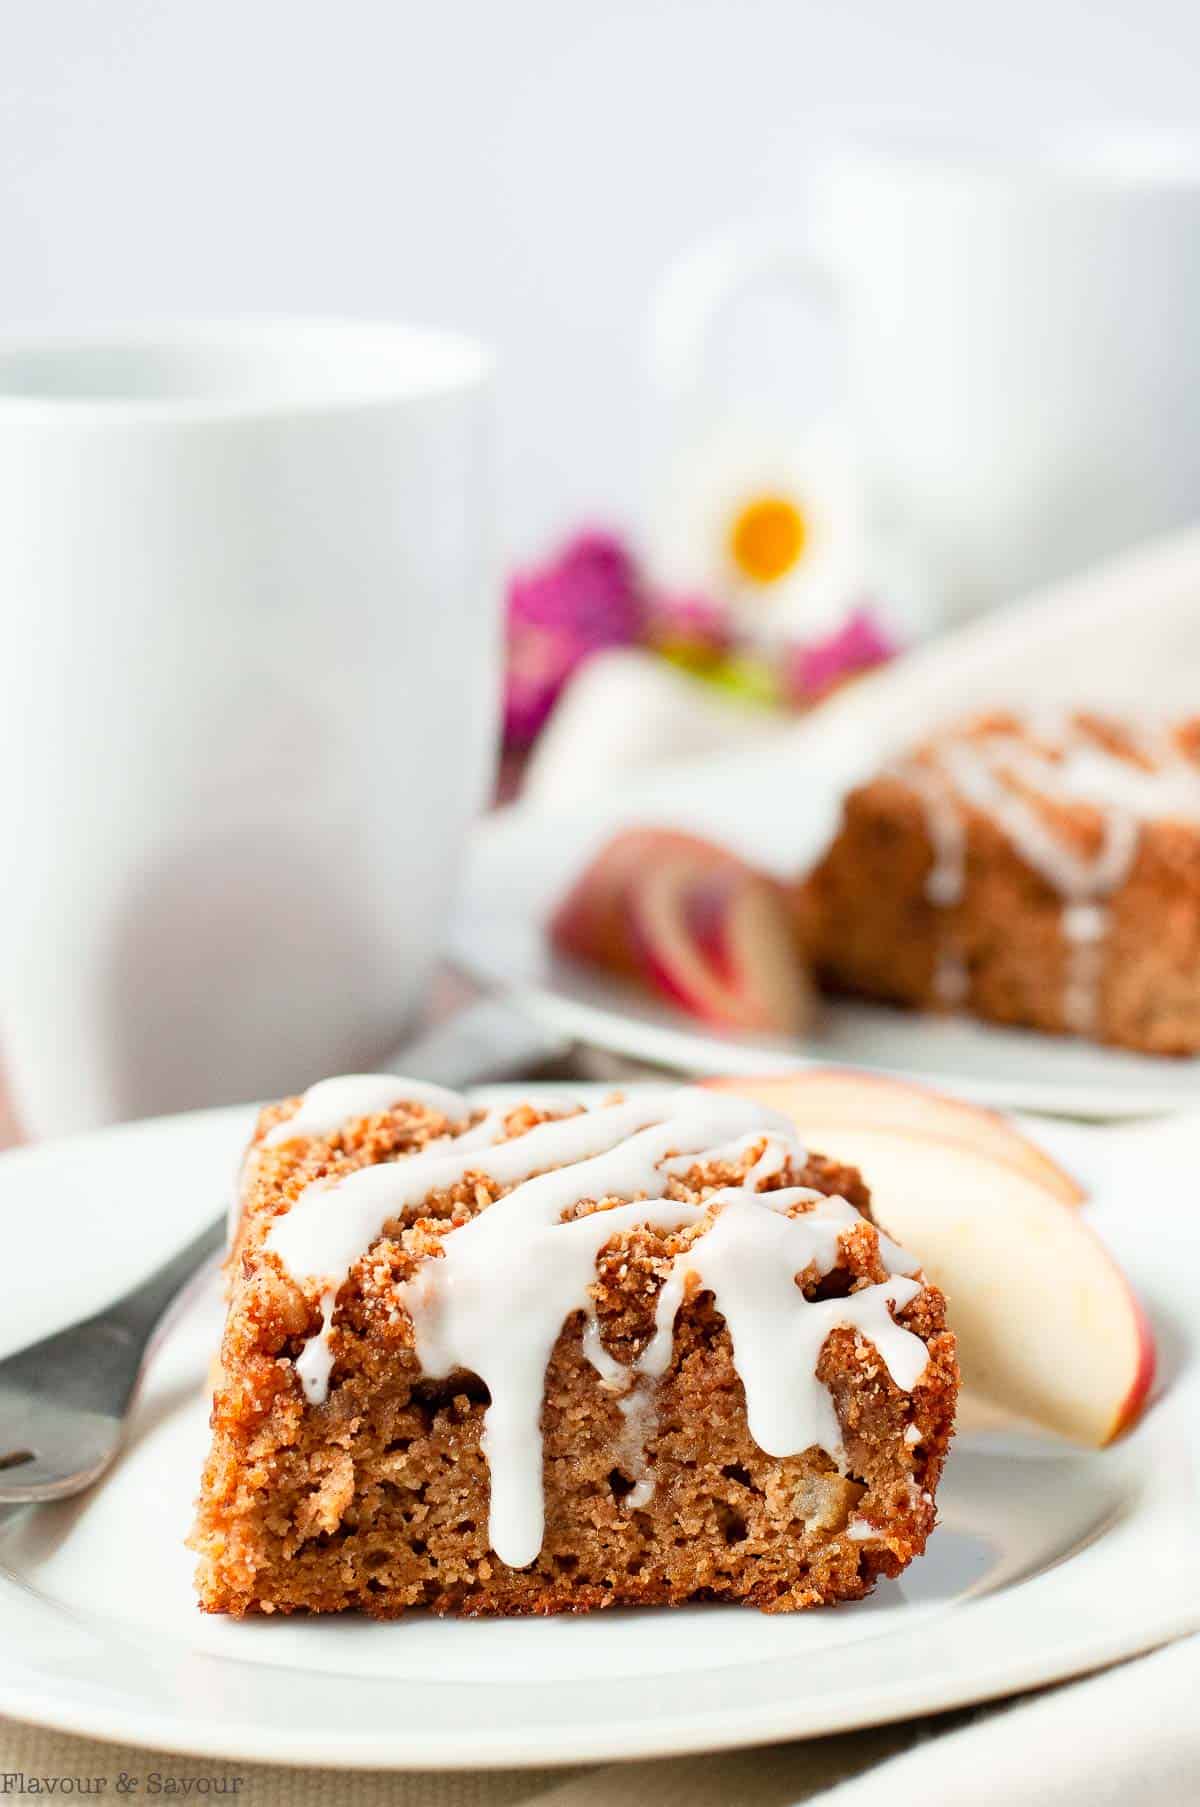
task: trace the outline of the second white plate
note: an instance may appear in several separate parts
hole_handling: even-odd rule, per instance
[[[832,829],[848,774],[771,741],[726,759],[648,775],[640,783],[564,812],[519,804],[483,822],[474,839],[450,947],[454,958],[479,981],[511,991],[525,1008],[566,1034],[633,1058],[694,1074],[765,1071],[809,1064],[843,1064],[915,1078],[999,1106],[1099,1119],[1157,1114],[1200,1106],[1200,1060],[1147,1056],[1071,1039],[1002,1028],[964,1018],[942,1018],[849,1001],[827,1001],[812,1034],[798,1042],[721,1033],[640,993],[555,956],[545,938],[544,923],[573,876],[613,832],[632,823],[681,828],[717,840],[780,876],[793,876],[816,858]]]

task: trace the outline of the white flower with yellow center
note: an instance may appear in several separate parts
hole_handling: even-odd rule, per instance
[[[816,639],[836,629],[865,595],[869,565],[861,482],[843,434],[824,427],[788,445],[765,444],[761,436],[726,430],[674,462],[650,528],[653,579],[669,593],[704,595],[726,606],[737,636],[765,646]]]

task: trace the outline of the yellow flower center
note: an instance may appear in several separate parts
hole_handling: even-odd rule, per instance
[[[757,584],[770,585],[791,571],[802,555],[808,536],[807,524],[799,507],[790,499],[776,494],[754,497],[740,509],[731,526],[728,548],[734,565],[742,576]]]

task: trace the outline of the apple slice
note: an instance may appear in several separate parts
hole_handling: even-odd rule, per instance
[[[772,1033],[796,1033],[809,1016],[810,998],[790,940],[783,899],[771,881],[739,865],[698,866],[693,859],[672,854],[634,876],[625,891],[628,932],[637,967],[655,989],[683,1009],[713,1024]]]
[[[796,957],[783,888],[724,849],[687,835],[656,830],[632,830],[605,847],[572,888],[550,922],[550,937],[557,950],[637,981],[685,1011],[713,1025],[772,1033],[795,1033],[808,1021],[813,999],[806,972]]]
[[[1037,1179],[988,1153],[947,1141],[923,1141],[894,1129],[834,1123],[804,1127],[814,1149],[858,1168],[869,1187],[878,1222],[922,1263],[925,1273],[946,1293],[949,1323],[958,1337],[964,1387],[988,1405],[1083,1444],[1104,1446],[1133,1421],[1145,1400],[1155,1371],[1155,1346],[1149,1323],[1124,1274],[1082,1216]]]
[[[803,1134],[811,1135],[813,1126],[841,1124],[891,1130],[925,1140],[949,1142],[1005,1162],[1044,1186],[1065,1205],[1082,1205],[1087,1194],[1077,1181],[1002,1115],[920,1085],[850,1069],[829,1068],[751,1078],[724,1078],[707,1081],[710,1086],[756,1099],[792,1117]]]

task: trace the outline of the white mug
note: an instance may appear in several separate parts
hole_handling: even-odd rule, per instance
[[[1200,150],[1174,138],[1058,143],[1023,155],[922,145],[849,148],[828,158],[816,182],[812,229],[755,224],[723,235],[684,257],[662,284],[653,316],[653,365],[663,392],[676,407],[704,388],[704,365],[717,323],[755,282],[782,280],[835,312],[846,342],[846,402],[876,515],[917,550],[949,616],[966,616],[1197,517],[1200,506]]]
[[[0,895],[0,1045],[19,1117],[32,1133],[59,1133],[176,1108],[284,1094],[327,1072],[367,1066],[393,1044],[421,997],[436,957],[465,833],[491,778],[497,718],[499,608],[491,531],[490,360],[477,344],[386,323],[293,322],[206,326],[72,340],[0,340],[0,806],[5,866]]]

